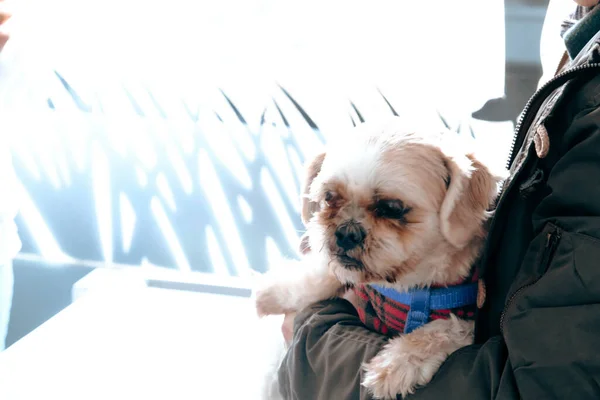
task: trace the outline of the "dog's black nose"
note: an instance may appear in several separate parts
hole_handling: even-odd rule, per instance
[[[339,226],[335,233],[337,246],[346,251],[353,249],[363,243],[366,236],[366,233],[362,226],[356,223],[352,222]]]

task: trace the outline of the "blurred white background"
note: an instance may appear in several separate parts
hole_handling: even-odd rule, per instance
[[[250,115],[249,122],[258,122],[263,101],[270,97],[275,81],[288,88],[311,112],[325,130],[328,123],[336,127],[338,118],[347,122],[347,100],[359,101],[364,110],[379,108],[370,104],[378,87],[398,109],[434,105],[449,112],[468,115],[490,98],[502,96],[504,88],[504,8],[502,0],[420,1],[364,1],[272,0],[169,1],[113,0],[101,2],[74,0],[20,0],[14,4],[17,15],[12,22],[14,35],[4,58],[14,57],[18,59],[20,77],[40,90],[44,75],[57,68],[82,93],[106,89],[122,80],[132,85],[149,84],[156,90],[169,91],[204,100],[214,88],[221,87]]]

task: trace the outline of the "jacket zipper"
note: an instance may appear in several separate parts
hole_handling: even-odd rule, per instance
[[[522,286],[513,293],[508,300],[502,312],[500,319],[500,328],[502,333],[504,333],[504,322],[507,311],[519,294],[539,281],[548,269],[553,258],[556,249],[561,237],[560,229],[555,228],[550,232],[548,233],[545,247],[541,263],[543,270],[536,279]]]
[[[573,78],[579,73],[583,73],[600,72],[600,63],[591,63],[575,67],[557,75],[540,87],[528,101],[516,124],[515,131],[506,167],[509,171],[518,151],[522,145],[530,124],[544,101],[552,92]],[[507,186],[502,188],[497,196],[496,211],[493,219],[490,224],[488,232],[493,232],[495,225],[499,218],[499,211],[505,198],[504,194],[510,191],[517,180],[521,171],[520,169]],[[489,257],[488,255],[492,241],[489,236],[482,252],[481,265],[486,265]]]

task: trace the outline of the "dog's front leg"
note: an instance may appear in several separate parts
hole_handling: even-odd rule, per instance
[[[268,272],[261,277],[261,281],[255,293],[257,312],[259,316],[278,314],[283,314],[300,310],[313,303],[333,297],[339,293],[342,286],[338,279],[331,273],[326,263],[316,257],[308,257],[301,261],[290,261],[288,265]]]
[[[472,344],[474,323],[470,321],[461,320],[452,315],[450,319],[433,321],[418,329],[408,334],[391,339],[388,343],[365,367],[365,373],[362,385],[369,389],[376,399],[396,399],[398,394],[405,396],[414,392],[417,386],[422,386],[428,383],[448,356],[459,348]]]

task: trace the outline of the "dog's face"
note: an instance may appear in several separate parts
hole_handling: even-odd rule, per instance
[[[469,156],[451,157],[440,148],[441,135],[427,136],[403,133],[396,123],[379,130],[365,124],[355,136],[342,145],[333,145],[327,153],[317,157],[309,167],[303,210],[311,250],[319,252],[326,257],[332,270],[341,282],[352,284],[371,282],[401,282],[404,276],[418,277],[425,282],[435,274],[444,257],[467,246],[477,237],[482,235],[482,223],[485,219],[487,208],[496,196],[498,180],[481,164]]]

